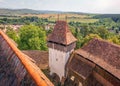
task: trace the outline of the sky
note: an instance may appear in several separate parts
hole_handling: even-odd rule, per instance
[[[120,0],[0,0],[0,8],[5,8],[20,9],[25,8],[37,10],[46,10],[61,11],[69,11],[80,12],[95,13],[105,13],[120,14]]]

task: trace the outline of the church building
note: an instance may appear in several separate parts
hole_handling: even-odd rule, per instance
[[[49,35],[47,40],[49,51],[49,67],[51,76],[54,73],[59,76],[61,82],[64,78],[65,79],[64,84],[66,86],[120,86],[120,46],[109,42],[104,40],[95,38],[89,42],[81,48],[77,50],[74,50],[76,46],[76,42],[77,40],[72,34],[69,29],[68,25],[66,21],[61,21],[59,20],[57,21],[52,33]]]

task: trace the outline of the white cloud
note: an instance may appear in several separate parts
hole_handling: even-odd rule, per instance
[[[96,0],[95,2],[94,9],[95,7],[94,11],[99,12],[109,13],[113,12],[117,11],[116,12],[120,10],[120,6],[119,3],[120,5],[120,0]]]
[[[4,2],[4,0],[0,0],[0,2]]]
[[[0,2],[1,4],[6,3],[5,0],[0,0]]]
[[[78,11],[83,12],[98,13],[120,13],[120,0],[30,0],[32,1],[28,0],[0,0],[0,7],[2,8],[6,7],[4,8],[8,7],[6,8],[29,8],[39,10],[55,10],[70,11],[76,11],[76,12]]]

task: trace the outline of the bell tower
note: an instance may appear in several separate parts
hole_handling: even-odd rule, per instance
[[[59,77],[61,81],[62,77],[65,77],[65,66],[69,58],[72,51],[74,51],[74,47],[75,49],[77,39],[73,36],[68,27],[68,25],[66,21],[62,21],[58,20],[55,25],[52,33],[48,36],[48,41],[47,39],[49,51],[49,63],[50,73],[53,74],[51,73],[56,73]]]

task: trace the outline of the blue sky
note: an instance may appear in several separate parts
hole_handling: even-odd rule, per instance
[[[117,13],[117,14],[119,13],[120,15],[120,0],[0,0],[0,8],[10,8],[17,9],[26,8],[38,10],[50,10],[65,11],[69,11],[82,12],[97,13]]]

